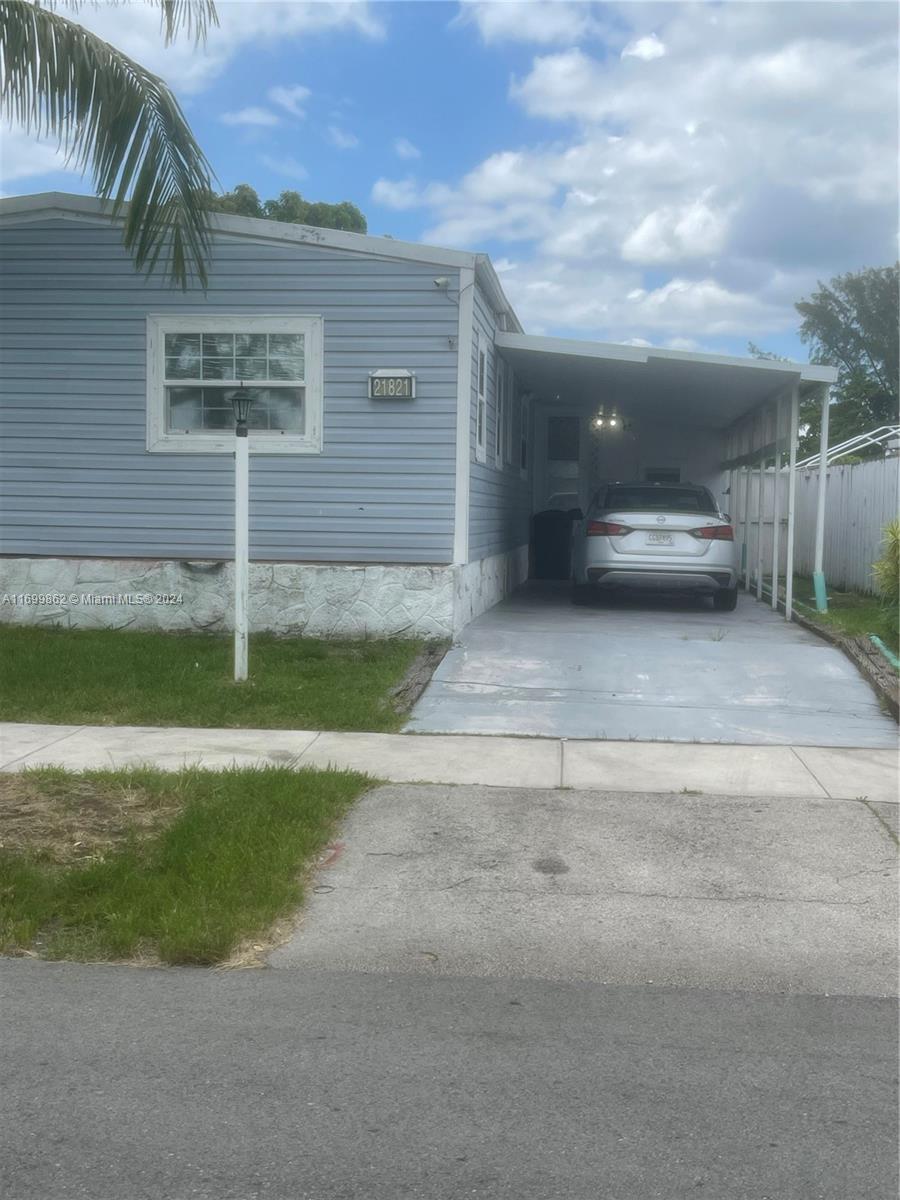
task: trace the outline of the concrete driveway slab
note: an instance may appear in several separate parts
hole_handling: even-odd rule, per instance
[[[897,742],[897,725],[882,712],[872,689],[842,652],[797,625],[789,624],[751,596],[741,596],[736,613],[717,613],[703,601],[610,598],[589,608],[572,607],[566,585],[530,585],[471,623],[447,655],[413,711],[408,728],[417,732],[512,734],[568,738],[749,744],[894,747]]]
[[[342,830],[342,851],[316,876],[309,905],[293,938],[270,957],[272,966],[569,980],[742,989],[747,991],[882,995],[896,990],[896,848],[883,823],[862,803],[834,801],[435,787],[379,787],[361,800]]]

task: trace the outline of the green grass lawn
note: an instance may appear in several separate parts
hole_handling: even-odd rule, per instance
[[[230,636],[77,630],[0,626],[0,720],[40,723],[161,725],[388,731],[399,729],[404,719],[391,701],[391,691],[402,679],[424,644],[416,640],[329,641],[256,635],[250,639],[250,679],[237,686],[232,679],[233,642]]]
[[[812,579],[804,576],[794,576],[794,596],[804,606],[801,611],[807,618],[831,627],[851,636],[877,635],[896,653],[898,649],[898,635],[892,625],[887,611],[876,596],[854,591],[842,591],[827,584],[828,602],[828,613],[816,613]]]
[[[53,768],[0,777],[0,952],[26,952],[53,959],[101,960],[158,959],[171,964],[214,964],[226,960],[248,939],[265,938],[273,923],[302,902],[302,869],[327,842],[339,818],[370,782],[364,776],[347,772],[259,768],[216,772],[190,769],[177,773],[142,770],[69,773]]]

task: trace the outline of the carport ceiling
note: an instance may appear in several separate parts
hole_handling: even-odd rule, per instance
[[[542,401],[591,406],[616,405],[625,415],[673,420],[688,426],[723,429],[758,406],[773,400],[777,393],[798,382],[801,389],[834,382],[837,372],[828,366],[735,358],[697,353],[504,333],[497,333],[496,344],[505,359],[512,365],[524,387]]]

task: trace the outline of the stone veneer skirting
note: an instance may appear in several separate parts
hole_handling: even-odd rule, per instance
[[[271,563],[250,565],[250,630],[321,637],[377,637],[402,636],[441,639],[451,637],[527,577],[527,545],[516,550],[464,565],[431,565]],[[233,627],[233,572],[231,563],[201,561],[8,557],[0,559],[0,623],[175,631],[223,631]]]

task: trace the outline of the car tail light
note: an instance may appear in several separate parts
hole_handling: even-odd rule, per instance
[[[703,540],[720,540],[733,541],[734,537],[732,525],[722,525],[708,526],[690,530],[691,536]]]
[[[588,536],[622,536],[632,532],[631,528],[618,523],[594,520],[588,523],[586,532]]]

